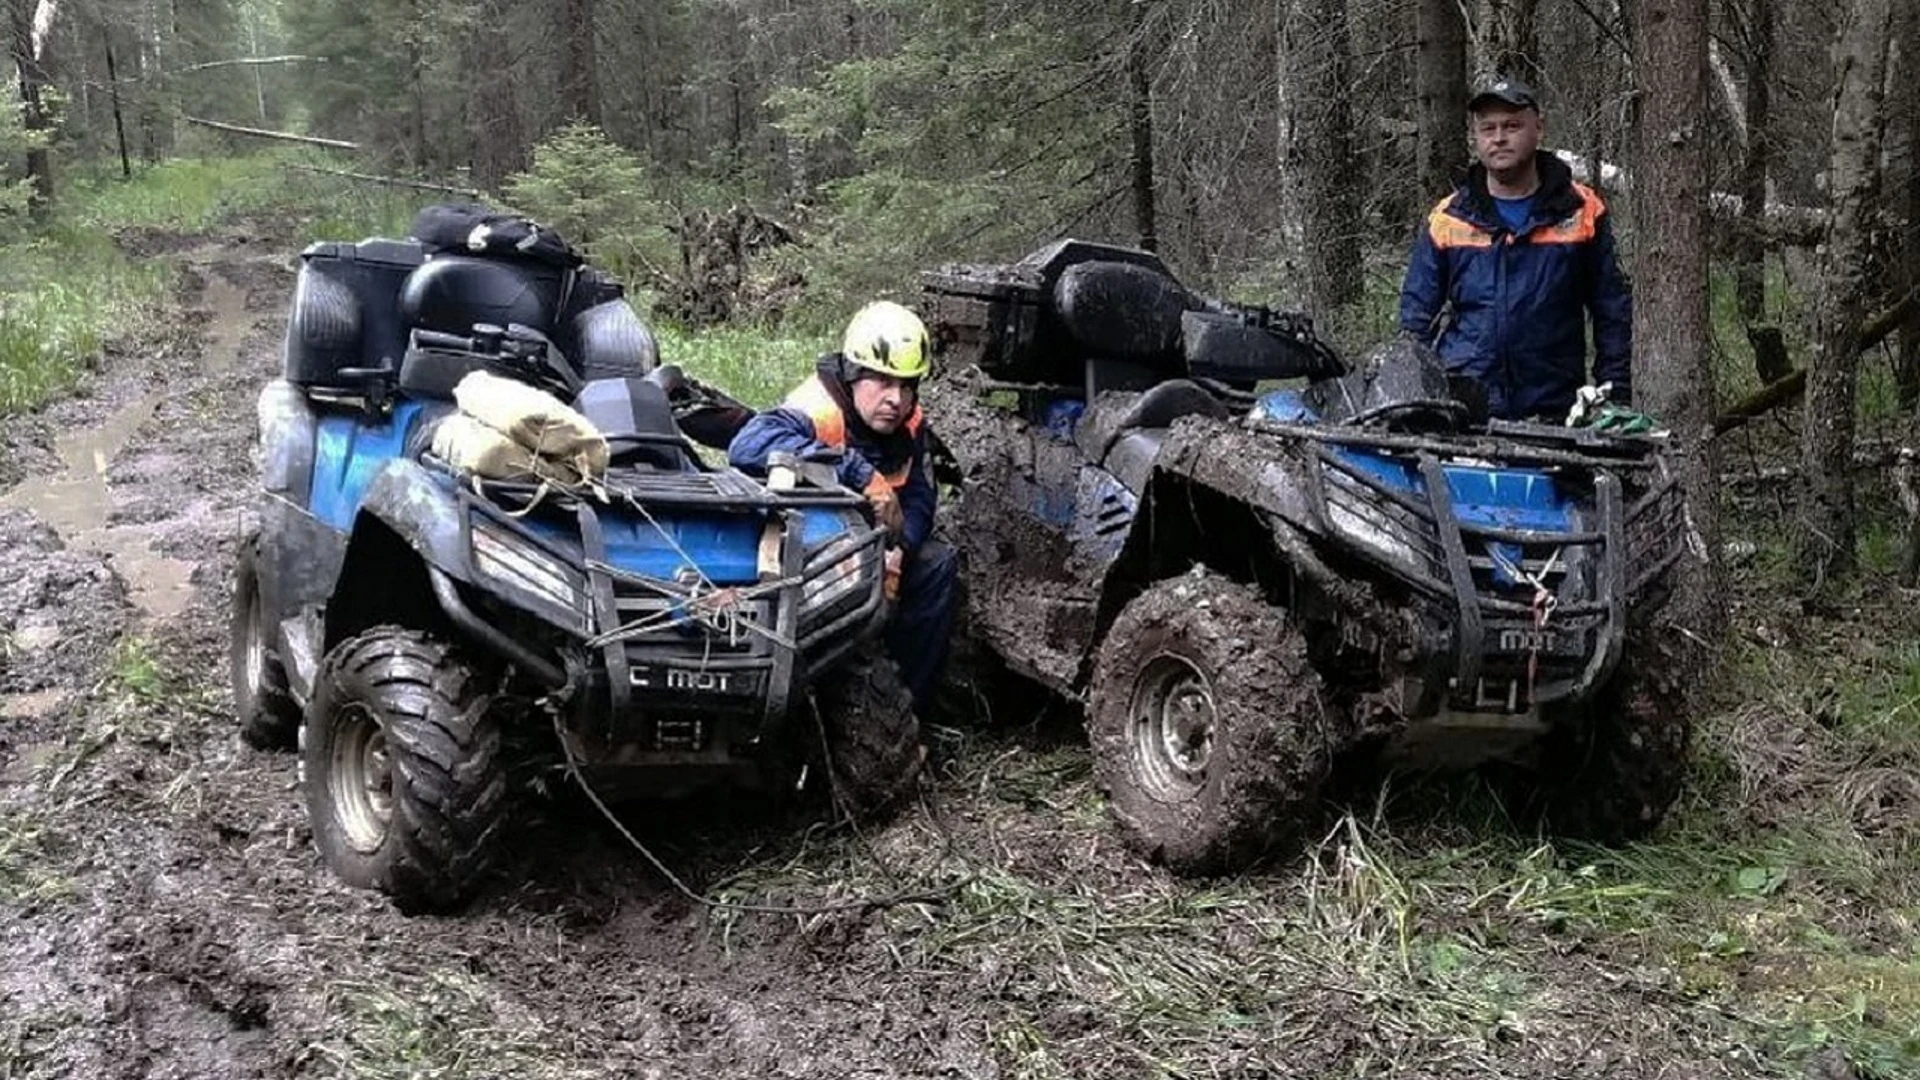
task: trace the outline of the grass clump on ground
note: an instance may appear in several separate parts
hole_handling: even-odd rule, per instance
[[[33,409],[75,387],[110,340],[134,332],[158,310],[171,284],[172,273],[161,265],[128,260],[107,236],[72,222],[61,222],[39,237],[17,241],[0,249],[0,416]]]

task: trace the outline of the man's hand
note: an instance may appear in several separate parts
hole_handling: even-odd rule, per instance
[[[884,559],[884,586],[886,598],[890,600],[897,600],[904,562],[904,551],[898,547],[887,550]]]
[[[890,485],[877,471],[864,488],[864,494],[873,508],[878,525],[897,536],[904,530],[905,523],[904,512],[891,484]]]

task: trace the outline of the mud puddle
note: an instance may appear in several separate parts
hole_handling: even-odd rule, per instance
[[[28,479],[0,495],[0,508],[26,510],[49,524],[67,546],[105,556],[128,586],[130,601],[149,619],[165,619],[183,613],[191,596],[194,564],[156,553],[150,530],[139,524],[112,524],[113,500],[108,480],[109,464],[129,446],[154,417],[169,390],[163,385],[118,408],[97,425],[59,435],[54,442],[62,468],[52,475]],[[204,274],[203,302],[208,311],[206,348],[201,352],[200,370],[209,374],[231,370],[251,321],[245,290],[216,271]]]

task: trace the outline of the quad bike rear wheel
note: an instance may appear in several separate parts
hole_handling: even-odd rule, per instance
[[[491,860],[503,817],[507,791],[498,726],[489,717],[490,685],[454,648],[425,633],[382,626],[343,642],[328,654],[301,732],[303,782],[316,845],[333,872],[350,885],[382,891],[407,913],[449,910],[466,900]]]
[[[267,615],[259,577],[260,545],[258,533],[250,533],[241,543],[236,563],[234,591],[230,620],[230,683],[242,736],[249,745],[261,750],[288,750],[294,747],[300,725],[300,710],[289,692],[286,672],[272,645],[272,622]]]
[[[876,639],[863,646],[821,682],[815,696],[832,788],[849,813],[857,819],[875,819],[889,813],[914,789],[924,756],[920,724],[913,708],[913,699],[895,664]]]
[[[1335,748],[1335,711],[1309,659],[1303,633],[1253,589],[1203,570],[1156,583],[1126,606],[1106,635],[1096,661],[1088,718],[1095,768],[1125,841],[1131,848],[1179,873],[1202,874],[1233,870],[1297,830],[1315,806]]]

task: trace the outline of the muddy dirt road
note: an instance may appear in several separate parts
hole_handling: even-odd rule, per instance
[[[736,898],[807,903],[970,878],[942,903],[808,917],[708,913],[677,895],[600,821],[564,798],[535,803],[492,887],[460,917],[410,919],[330,878],[312,850],[290,757],[247,750],[231,720],[225,679],[228,570],[253,483],[254,395],[276,368],[280,316],[292,282],[289,243],[259,229],[159,244],[182,267],[179,320],[115,354],[90,394],[0,425],[0,1029],[0,1077],[796,1077],[1132,1075],[1695,1076],[1747,1074],[1759,1067],[1717,1015],[1688,1006],[1665,973],[1544,938],[1524,944],[1527,993],[1508,1018],[1393,995],[1414,977],[1365,970],[1384,932],[1367,918],[1356,869],[1306,879],[1295,869],[1232,893],[1180,886],[1128,859],[1103,824],[1082,751],[1029,736],[963,745],[936,791],[938,804],[865,841],[787,821],[696,806],[649,810],[634,825],[699,886]],[[1318,908],[1301,902],[1307,887],[1326,891]]]

